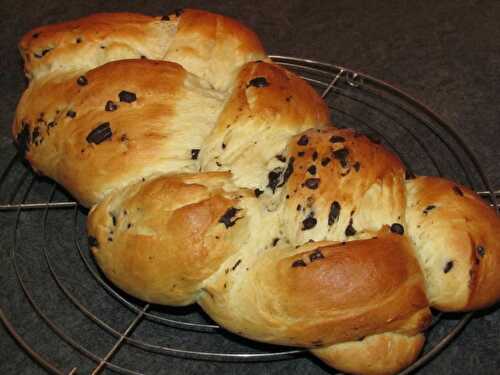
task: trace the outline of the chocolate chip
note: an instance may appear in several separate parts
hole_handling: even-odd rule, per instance
[[[340,136],[332,136],[329,140],[330,143],[340,143],[345,142],[345,138]]]
[[[114,101],[108,100],[106,103],[105,107],[105,111],[112,112],[118,109],[118,105],[113,102]]]
[[[286,159],[285,156],[284,156],[280,154],[279,154],[275,156],[278,161],[279,159],[279,161],[284,163],[285,161],[286,163]]]
[[[479,257],[483,257],[485,254],[486,249],[482,245],[478,245],[476,248],[476,253],[477,253]]]
[[[197,160],[198,158],[198,154],[199,156],[200,149],[191,149],[191,159],[193,160]]]
[[[232,269],[233,272],[241,263],[242,262],[240,258],[233,266],[231,269]]]
[[[16,138],[20,154],[24,158],[26,154],[29,150],[29,146],[31,142],[31,138],[30,127],[29,123],[22,121],[22,124],[21,131],[18,133]]]
[[[315,150],[312,154],[312,159],[313,161],[317,160],[318,156],[318,152],[316,151]]]
[[[404,229],[403,225],[402,225],[398,223],[393,223],[390,228],[390,230],[391,232],[396,234],[403,235],[404,233]]]
[[[259,198],[258,197],[262,194],[265,192],[264,191],[257,188],[255,189],[254,190],[255,197]]]
[[[234,207],[230,207],[223,215],[219,220],[219,223],[223,223],[224,224],[226,228],[228,228],[234,225],[239,218],[234,219],[234,217],[239,209],[238,209]]]
[[[299,211],[303,208],[302,207],[299,203],[296,208],[297,211]]]
[[[437,207],[434,205],[430,205],[428,206],[423,210],[423,214],[426,215],[427,215],[429,211],[433,210],[433,209]]]
[[[118,94],[120,102],[132,103],[133,102],[137,100],[136,95],[135,93],[123,90]]]
[[[170,19],[168,15],[164,16],[162,16],[161,19],[161,21],[169,21]]]
[[[269,187],[272,191],[274,193],[279,182],[282,171],[282,169],[280,168],[275,168],[275,169],[268,173],[268,182],[267,187]]]
[[[307,145],[309,141],[308,137],[306,135],[302,135],[299,139],[297,143],[298,145],[303,146]]]
[[[83,76],[80,76],[77,80],[77,84],[81,86],[84,86],[88,84],[88,81],[86,77],[82,75]]]
[[[315,217],[314,219],[314,215],[312,212],[307,218],[302,221],[302,228],[301,228],[303,231],[308,230],[314,227],[317,223],[317,221]]]
[[[301,157],[302,157],[306,154],[305,153],[304,151],[300,151],[299,153],[298,151],[298,156]]]
[[[72,110],[68,110],[70,111],[67,111],[66,116],[71,118],[75,118],[77,114],[76,113],[76,112]]]
[[[291,267],[293,268],[300,267],[306,267],[306,263],[301,259],[298,259],[293,262]]]
[[[221,167],[222,165],[220,162],[216,161],[216,163],[217,167]]]
[[[349,154],[349,150],[347,148],[344,148],[337,150],[332,153],[335,159],[339,160],[340,162],[342,167],[347,167],[347,158]]]
[[[41,143],[42,139],[40,131],[40,126],[39,128],[38,126],[34,128],[32,134],[31,142],[38,146]]]
[[[315,175],[316,173],[316,166],[314,165],[312,165],[308,167],[307,170],[311,175]]]
[[[35,57],[39,59],[46,55],[48,53],[52,50],[52,48],[48,48],[43,50],[39,53],[35,53],[34,56]]]
[[[353,226],[353,219],[351,218],[347,227],[346,226],[345,235],[348,236],[352,236],[356,234],[356,231],[354,227]]]
[[[443,271],[445,274],[449,272],[453,267],[454,266],[454,262],[452,261],[448,261],[445,265],[443,269]]]
[[[340,204],[336,201],[335,201],[331,204],[328,219],[328,225],[333,225],[333,224],[338,218],[340,214],[341,208]]]
[[[360,168],[360,166],[361,166],[359,161],[358,161],[356,162],[355,162],[353,166],[356,172],[359,172]]]
[[[224,143],[223,142],[221,146],[223,150],[224,149],[226,148],[226,144]]]
[[[306,187],[313,190],[318,188],[320,183],[320,179],[318,178],[310,178],[306,180],[304,184],[305,184]]]
[[[248,82],[247,88],[248,87],[251,86],[253,86],[257,88],[263,88],[269,85],[265,77],[257,77]]]
[[[78,44],[80,44],[82,41],[83,40],[79,37],[74,41]]]
[[[34,38],[38,38],[40,34],[39,32],[32,34],[33,39]]]
[[[57,123],[53,121],[52,121],[48,123],[47,126],[48,128],[52,128],[58,125],[57,124]]]
[[[405,171],[405,180],[411,180],[416,178],[415,174],[411,171],[412,170],[407,169]]]
[[[456,194],[460,196],[464,196],[464,195],[462,191],[458,186],[454,186],[453,189],[453,190]]]
[[[93,143],[97,145],[111,138],[112,136],[112,130],[109,122],[105,122],[100,124],[94,129],[89,133],[86,139],[89,144]]]
[[[321,161],[321,165],[324,166],[328,165],[331,160],[330,158],[326,157],[327,158],[323,158]]]
[[[319,249],[316,249],[313,253],[309,255],[309,258],[310,262],[316,261],[317,260],[322,259],[325,257]]]
[[[99,247],[99,244],[96,238],[92,236],[88,236],[88,243],[90,247]]]
[[[284,172],[283,175],[283,179],[281,183],[277,186],[279,187],[283,186],[286,183],[293,172],[294,170],[294,165],[293,167],[294,161],[294,157],[290,157],[287,167]]]
[[[277,238],[274,238],[272,242],[272,246],[275,247],[279,241],[281,239]]]

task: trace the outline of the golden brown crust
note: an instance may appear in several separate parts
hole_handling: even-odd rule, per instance
[[[430,317],[421,274],[406,237],[384,231],[375,239],[355,241],[337,244],[329,242],[310,243],[296,249],[280,247],[259,252],[251,259],[243,259],[238,271],[228,273],[222,272],[208,281],[198,302],[213,319],[228,329],[251,339],[285,345],[309,347],[322,346],[358,339],[367,335],[391,331],[398,331],[408,334],[416,334],[428,325]]]
[[[66,77],[59,83],[55,80],[33,82],[25,93],[19,104],[13,129],[14,135],[34,169],[58,181],[83,205],[89,207],[99,201],[111,191],[155,174],[173,171],[193,171],[198,169],[197,161],[193,159],[191,150],[200,148],[205,137],[209,134],[222,105],[222,98],[180,66],[169,62],[146,60],[122,60],[103,65],[81,76]],[[78,84],[82,76],[85,80],[85,85]],[[192,107],[199,108],[196,112],[187,109]],[[25,140],[20,135],[29,135]],[[52,95],[46,95],[49,89]]]
[[[280,162],[275,157],[283,154],[287,144],[291,137],[300,132],[313,127],[321,128],[330,125],[329,111],[326,105],[316,92],[303,80],[279,66],[264,62],[253,62],[245,65],[238,75],[229,98],[212,132],[205,142],[200,158],[203,170],[232,170],[235,183],[240,186],[265,190],[268,180],[268,173]]]
[[[317,349],[313,349],[312,353],[331,366],[341,371],[351,374],[376,375],[388,375],[395,374],[404,369],[414,362],[422,349],[425,341],[424,335],[409,336],[391,333],[386,333],[366,337],[360,341],[348,342]]]
[[[492,305],[500,300],[500,219],[488,205],[470,189],[447,180],[435,177],[421,177],[407,182],[407,221],[409,225],[409,235],[414,243],[416,252],[426,277],[427,292],[431,304],[438,309],[446,311],[462,311],[478,309]]]
[[[364,136],[348,129],[331,129],[312,130],[296,135],[290,140],[287,151],[288,160],[282,168],[292,165],[293,171],[286,183],[281,194],[287,197],[282,216],[288,238],[298,243],[303,243],[311,239],[316,241],[325,239],[329,240],[340,241],[361,236],[366,232],[376,232],[384,225],[390,225],[397,223],[404,225],[405,194],[404,185],[404,167],[399,159],[380,145],[374,143]]]
[[[149,302],[173,305],[183,305],[193,303],[200,292],[200,288],[205,279],[218,269],[221,263],[238,249],[229,240],[234,229],[233,226],[227,227],[220,221],[228,210],[238,206],[237,197],[246,193],[237,191],[231,184],[227,174],[221,173],[208,173],[193,175],[179,175],[158,178],[151,181],[130,186],[118,194],[112,194],[90,212],[88,220],[88,232],[95,240],[91,241],[93,253],[100,267],[112,282],[133,296]],[[245,213],[237,212],[227,220],[236,220]],[[224,189],[236,190],[230,192]]]

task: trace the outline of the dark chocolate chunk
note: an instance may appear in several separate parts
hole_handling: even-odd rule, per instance
[[[233,266],[232,269],[233,272],[241,263],[242,262],[240,258]]]
[[[323,158],[321,161],[321,165],[324,166],[328,165],[331,160],[330,158],[326,157],[327,158]]]
[[[453,190],[457,195],[462,196],[464,195],[462,191],[458,186],[454,186],[453,189]]]
[[[86,77],[82,75],[82,76],[79,77],[76,82],[77,82],[78,85],[83,86],[87,85],[88,83],[88,81]]]
[[[66,114],[66,116],[71,118],[75,118],[77,114],[76,113],[76,112],[72,110],[68,110]]]
[[[342,167],[347,167],[347,158],[349,154],[349,150],[345,148],[344,148],[337,150],[332,153],[335,159],[339,160],[341,164]]]
[[[353,219],[351,218],[347,227],[346,226],[345,235],[348,236],[352,236],[356,234],[356,231],[354,227],[353,226]]]
[[[200,149],[191,149],[191,159],[193,160],[197,160],[198,158],[198,154],[199,156]]]
[[[223,142],[221,146],[223,150],[224,149],[226,148],[226,144],[224,143]]]
[[[133,102],[137,100],[136,95],[135,93],[123,90],[118,94],[120,102],[132,103]]]
[[[301,157],[302,157],[306,154],[305,153],[304,151],[300,151],[299,153],[298,151],[298,156]]]
[[[316,151],[315,150],[312,154],[312,159],[313,161],[317,160],[318,156],[318,152]]]
[[[305,184],[306,187],[313,190],[318,188],[320,183],[320,179],[318,178],[310,178],[306,180],[304,184]]]
[[[265,77],[257,77],[253,79],[248,83],[247,87],[252,86],[256,87],[257,88],[263,88],[269,85],[269,84]]]
[[[316,173],[316,166],[314,165],[312,165],[308,167],[307,170],[311,175],[315,175]]]
[[[330,143],[340,143],[345,142],[345,138],[340,136],[332,136],[329,140]]]
[[[317,248],[314,252],[309,255],[309,258],[310,262],[317,261],[315,260],[323,259],[324,257],[324,256],[320,250],[318,249]]]
[[[276,159],[283,163],[287,161],[286,160],[285,156],[284,156],[280,154],[278,154],[277,156],[276,154]]]
[[[443,269],[443,271],[445,274],[449,272],[453,267],[454,263],[453,261],[448,261],[445,265]]]
[[[113,102],[114,101],[108,100],[106,103],[105,107],[105,111],[112,112],[118,109],[118,105]]]
[[[230,207],[223,215],[219,220],[219,223],[223,223],[224,224],[226,228],[228,228],[234,225],[239,218],[234,218],[236,214],[239,209],[238,209],[234,207]]]
[[[279,182],[282,171],[282,169],[280,168],[275,168],[275,169],[268,173],[268,183],[267,187],[269,187],[272,191],[274,193]]]
[[[283,178],[282,182],[277,186],[279,187],[283,186],[287,181],[293,172],[294,170],[293,163],[294,165],[294,157],[290,157],[287,167],[284,172],[283,174]]]
[[[35,53],[34,56],[35,57],[39,59],[46,55],[48,53],[52,50],[52,48],[48,48],[43,50],[39,53]]]
[[[216,161],[216,165],[219,167],[223,166],[222,165],[219,161]]]
[[[402,225],[398,223],[393,223],[390,228],[391,232],[396,234],[403,235],[404,233],[404,229],[403,225]]]
[[[297,143],[298,145],[303,146],[307,145],[309,140],[307,136],[306,135],[302,135],[299,139]]]
[[[297,211],[299,211],[303,208],[302,207],[299,203],[296,208]]]
[[[306,263],[301,259],[298,259],[293,262],[291,267],[293,268],[300,267],[306,267]]]
[[[90,247],[99,247],[99,244],[96,238],[92,236],[88,236],[88,243]]]
[[[89,133],[86,139],[89,144],[93,143],[97,145],[109,139],[111,139],[112,135],[112,130],[109,122],[105,122],[100,124],[94,129]]]
[[[170,19],[168,15],[163,16],[161,17],[161,21],[169,21]]]
[[[29,123],[22,121],[22,124],[21,131],[18,133],[16,138],[20,154],[24,158],[29,149],[29,146],[31,142],[31,138],[30,127]]]
[[[33,34],[32,35],[33,38],[38,38],[40,34],[41,33],[37,32]]]
[[[341,208],[340,204],[336,201],[335,201],[331,204],[328,219],[328,225],[333,225],[333,224],[338,218],[340,214]]]
[[[359,161],[356,161],[353,166],[356,172],[359,172],[360,168],[360,166],[361,166]]]
[[[416,177],[415,175],[411,170],[407,169],[405,171],[405,180],[409,180],[417,178]]]
[[[79,36],[78,39],[77,37],[75,41],[78,45],[79,44],[83,41],[82,40]]]
[[[112,219],[112,225],[115,226],[116,226],[117,222],[116,216],[115,216],[112,214],[110,214],[110,215]]]
[[[262,194],[265,192],[264,191],[257,188],[255,189],[254,190],[255,197],[259,198],[258,197]]]
[[[312,229],[317,223],[317,219],[315,218],[313,213],[311,213],[307,218],[302,221],[302,226],[301,230],[305,231],[306,230]]]
[[[483,257],[485,255],[485,251],[486,251],[485,247],[481,245],[478,245],[476,248],[476,253],[477,253],[479,257]]]
[[[433,210],[433,209],[437,207],[434,205],[430,205],[428,206],[423,210],[423,214],[427,215],[429,211]]]
[[[274,238],[272,242],[272,246],[275,247],[279,241],[281,239],[277,238]]]

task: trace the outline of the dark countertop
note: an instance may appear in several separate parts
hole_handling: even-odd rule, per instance
[[[1,113],[0,146],[2,171],[15,151],[10,135],[10,125],[17,101],[25,85],[16,43],[24,33],[41,24],[53,23],[103,11],[133,11],[151,14],[167,14],[175,8],[189,7],[206,9],[236,18],[255,30],[270,53],[314,59],[341,65],[391,83],[415,97],[435,111],[464,139],[480,161],[493,187],[500,189],[500,148],[498,142],[500,134],[500,112],[498,104],[500,89],[500,2],[475,0],[411,1],[223,1],[219,2],[197,1],[78,1],[64,2],[60,0],[34,2],[23,0],[12,1],[1,0],[1,58],[0,80],[6,106]],[[86,373],[96,365],[68,348],[42,323],[24,298],[7,255],[12,242],[12,221],[16,219],[13,212],[0,215],[0,281],[3,287],[0,293],[0,307],[30,345],[66,372],[78,366],[78,373]],[[493,308],[473,319],[462,332],[439,356],[418,372],[418,374],[500,374],[500,308]],[[156,354],[147,365],[143,363],[146,357],[126,351],[117,353],[113,360],[151,374],[214,374],[218,373],[247,374],[326,374],[328,370],[310,357],[260,364],[224,364],[215,362],[191,361]],[[45,370],[34,362],[16,343],[0,323],[0,374],[44,374]],[[66,276],[70,286],[85,289],[83,297],[101,306],[101,314],[123,329],[134,315],[120,311],[105,299],[110,297],[104,292],[97,293],[92,286],[79,284],[78,270],[73,270]],[[76,328],[74,339],[79,339],[103,357],[116,340],[110,335],[96,339],[95,327],[79,326],[78,320],[67,319],[67,327]],[[67,310],[53,294],[53,290],[41,287],[36,295],[36,299],[50,304],[49,315],[64,318]],[[32,262],[22,270],[26,276],[42,272],[43,259],[35,252],[20,262]],[[71,242],[71,232],[65,233],[65,220],[72,220],[71,216],[56,219],[57,243]],[[21,217],[21,224],[41,224],[42,215]],[[200,340],[200,336],[185,333],[178,345]],[[34,243],[41,240],[28,229],[23,235]],[[149,322],[137,330],[145,333],[156,331]],[[0,189],[15,190],[10,179]],[[212,341],[208,338],[202,346],[211,349]],[[43,274],[37,282],[43,285]]]

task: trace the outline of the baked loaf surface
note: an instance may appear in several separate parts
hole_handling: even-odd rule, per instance
[[[101,14],[66,23],[41,27],[25,35],[19,44],[30,83],[19,103],[12,131],[21,153],[36,171],[61,183],[83,206],[92,207],[88,220],[89,244],[101,269],[113,283],[128,293],[149,302],[170,305],[198,304],[218,323],[237,334],[260,341],[307,348],[326,363],[350,374],[392,374],[409,365],[418,355],[425,341],[422,332],[430,324],[430,306],[446,311],[464,311],[488,306],[500,300],[500,219],[472,191],[444,179],[429,177],[410,179],[400,159],[356,131],[332,127],[326,104],[305,81],[269,60],[255,34],[232,19],[206,12],[189,9],[170,16],[152,17],[135,14]]]

